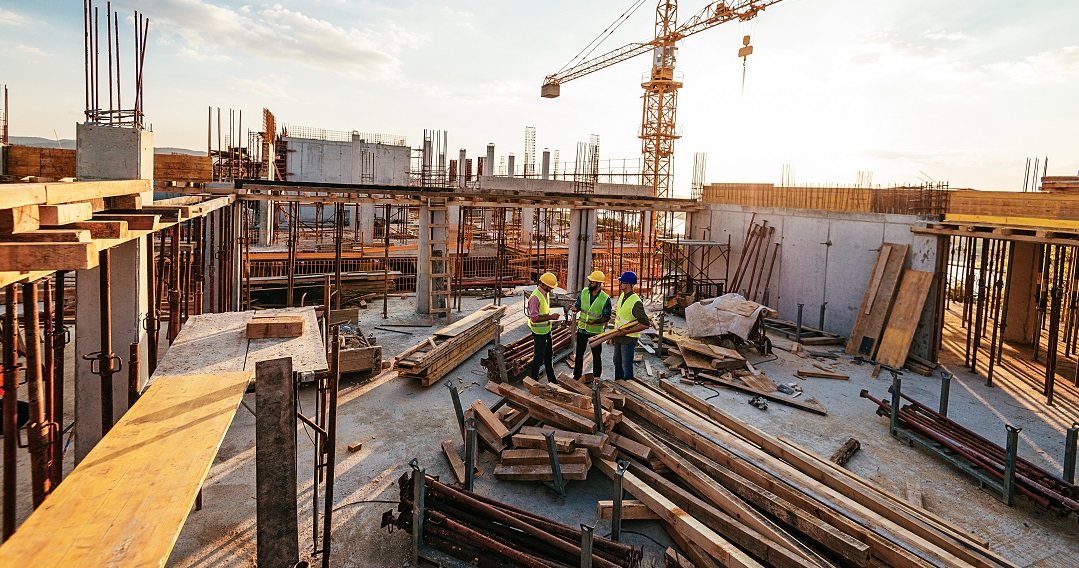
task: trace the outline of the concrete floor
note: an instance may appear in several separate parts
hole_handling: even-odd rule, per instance
[[[891,383],[887,373],[873,380],[869,365],[856,365],[842,355],[835,370],[852,375],[850,381],[794,378],[794,370],[810,366],[807,360],[777,348],[774,357],[749,356],[751,362],[776,382],[797,382],[827,407],[829,414],[823,417],[773,403],[763,412],[745,403],[750,396],[723,389],[687,385],[687,389],[765,431],[791,440],[826,458],[850,436],[861,440],[862,448],[847,467],[900,497],[905,497],[907,480],[919,484],[928,510],[986,540],[994,550],[1023,567],[1079,566],[1079,524],[1074,516],[1062,518],[1035,508],[1021,496],[1011,509],[977,487],[975,483],[925,451],[909,447],[887,436],[887,419],[875,415],[873,404],[857,395],[863,387],[879,398]],[[344,383],[340,393],[338,453],[332,558],[334,567],[405,566],[408,558],[409,535],[378,528],[381,516],[398,498],[396,482],[414,457],[434,475],[453,479],[440,450],[441,441],[459,436],[450,398],[444,385],[422,388],[389,372],[369,383]],[[962,370],[962,343],[953,317],[947,324],[943,361],[957,376],[952,383],[950,417],[993,440],[1004,441],[1004,421],[1022,428],[1020,455],[1055,473],[1062,469],[1064,429],[1079,418],[1079,390],[1058,377],[1056,406],[1045,406],[1022,362],[1009,363],[992,388],[984,387],[984,379]],[[241,406],[205,485],[203,510],[191,513],[167,565],[175,567],[255,566],[254,417]],[[611,498],[611,481],[595,470],[585,482],[569,482],[569,497],[563,501],[537,482],[499,482],[491,476],[494,457],[484,452],[476,491],[571,524],[596,524],[596,500]],[[365,331],[377,335],[387,359],[426,337],[427,328],[406,328],[413,336],[373,329],[383,323],[428,323],[412,313],[412,299],[391,299],[389,319],[383,321],[380,302],[360,312]],[[311,558],[311,478],[313,447],[301,428],[299,454],[301,558]],[[478,398],[491,405],[497,398],[483,388],[486,376],[478,361],[487,354],[485,348],[448,375],[461,390],[464,405]],[[670,538],[653,522],[628,521],[625,529],[649,535],[626,534],[625,540],[646,550],[645,566],[659,563]],[[939,377],[904,376],[904,392],[933,407],[939,396]],[[516,339],[526,334],[520,301],[505,300],[511,308],[503,321],[505,341]],[[20,452],[20,520],[30,513],[26,452]],[[303,387],[300,400],[305,410],[313,409],[313,389]],[[491,300],[464,299],[464,313],[485,305]],[[654,370],[666,369],[658,359],[646,354]],[[348,454],[347,445],[362,441],[363,450]],[[596,534],[608,534],[609,523],[599,521]],[[610,375],[610,350],[605,349],[605,372]],[[638,377],[646,379],[643,364],[637,364]],[[789,346],[790,342],[775,338],[776,347]],[[246,395],[245,402],[253,407],[254,395]],[[556,372],[569,371],[565,364],[557,365]],[[69,353],[68,368],[73,368],[73,353]]]

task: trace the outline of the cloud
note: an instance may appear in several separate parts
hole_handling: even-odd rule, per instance
[[[1027,84],[1033,84],[1055,82],[1079,77],[1079,46],[1065,46],[1057,50],[1038,53],[1017,61],[1010,61],[1000,62],[988,65],[987,69],[1002,76],[1003,80]]]
[[[21,44],[17,47],[17,51],[24,54],[35,56],[44,56],[47,54],[39,48]]]
[[[287,100],[291,101],[296,100],[286,89],[280,86],[286,82],[283,78],[272,76],[268,80],[252,79],[231,79],[226,81],[226,85],[235,90],[255,93],[261,96],[267,96],[283,100]]]
[[[260,5],[244,6],[238,10],[213,5],[203,0],[148,0],[139,3],[139,8],[153,17],[166,42],[177,42],[185,45],[180,50],[188,57],[239,59],[236,55],[265,57],[327,70],[349,76],[376,79],[390,79],[400,75],[401,61],[395,56],[403,50],[417,47],[425,43],[427,39],[393,24],[369,25],[358,27],[336,24],[276,5]]]
[[[13,25],[25,25],[30,23],[30,19],[17,13],[0,8],[0,24]]]
[[[962,32],[929,31],[928,31],[923,34],[927,39],[935,41],[940,41],[957,42],[968,41],[972,38]]]

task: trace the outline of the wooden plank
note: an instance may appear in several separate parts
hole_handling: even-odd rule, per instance
[[[0,209],[7,209],[29,205],[43,204],[46,200],[46,195],[45,184],[4,184],[0,185]]]
[[[260,313],[271,315],[301,315],[305,321],[303,334],[297,337],[281,338],[249,339],[243,369],[252,371],[258,361],[287,357],[292,358],[294,371],[299,372],[321,371],[329,369],[326,353],[326,348],[323,342],[314,307],[302,307],[265,310]],[[242,337],[246,324],[253,312],[233,312],[238,318],[238,332]],[[190,324],[190,317],[185,327]]]
[[[42,225],[53,226],[64,225],[79,221],[85,221],[91,219],[93,215],[93,209],[90,203],[83,202],[58,205],[47,205],[39,206],[39,211],[40,221]]]
[[[907,270],[904,275],[875,359],[880,364],[898,368],[904,365],[933,280],[933,273],[925,271]]]
[[[695,568],[694,564],[690,561],[688,557],[681,555],[674,547],[666,547],[664,554],[664,563],[667,568]]]
[[[7,235],[37,230],[40,226],[39,215],[39,206],[35,205],[27,205],[6,209],[0,210],[0,234],[5,234]]]
[[[775,395],[769,392],[753,388],[746,385],[723,379],[717,376],[700,373],[700,376],[720,385],[751,394],[757,395],[772,401],[820,415],[827,415],[827,410],[818,402],[814,399],[810,399],[803,402],[783,396]]]
[[[742,551],[701,522],[688,514],[668,499],[650,487],[632,473],[626,472],[623,478],[623,485],[627,491],[643,502],[664,521],[670,524],[672,528],[688,540],[703,548],[705,552],[715,558],[728,568],[756,568],[762,566]],[[613,477],[615,463],[608,461],[599,461],[596,466],[606,475]]]
[[[560,389],[553,385],[545,386],[526,376],[523,380],[523,384],[530,393],[539,397],[556,402],[577,407],[577,408],[591,410],[592,406],[592,401],[591,396],[581,394]]]
[[[903,245],[891,243],[884,243],[875,266],[873,279],[868,286],[846,346],[846,353],[854,355],[860,354],[871,359],[876,355],[878,345],[909,249],[909,245]],[[885,264],[881,272],[881,276],[878,280],[875,275],[881,262]],[[874,281],[877,285],[873,286]]]
[[[498,384],[500,395],[528,408],[531,415],[547,424],[578,432],[592,433],[595,427],[593,421],[571,412],[518,388],[503,384]]]
[[[296,407],[296,392],[291,358],[282,358],[259,362],[256,368],[255,394],[256,420],[255,429],[256,503],[256,548],[258,565],[287,566],[298,561],[297,474],[296,462],[297,442],[294,433],[297,426]]]
[[[300,337],[304,331],[304,318],[299,315],[278,315],[267,317],[253,317],[246,325],[246,337],[250,339],[285,338]]]
[[[647,462],[652,458],[652,452],[651,448],[632,439],[628,438],[613,433],[609,435],[610,442],[621,451],[624,452],[638,461]],[[626,425],[626,422],[621,423]]]
[[[825,371],[819,370],[813,370],[799,369],[797,372],[797,376],[803,378],[819,378],[839,380],[849,380],[850,376],[849,375]]]
[[[10,271],[81,270],[95,267],[98,263],[98,250],[93,242],[37,243],[15,243],[0,243],[0,271]]]
[[[549,465],[550,461],[548,450],[543,449],[507,449],[500,452],[500,462],[505,465]],[[577,448],[569,452],[558,453],[558,459],[560,464],[578,463],[591,465],[591,459],[587,448]]]
[[[547,444],[546,437],[542,435],[516,434],[511,437],[513,445],[519,448],[542,449],[547,449]],[[555,436],[554,441],[557,452],[572,452],[576,446],[576,441],[572,438],[568,438]]]
[[[655,520],[660,518],[644,503],[638,500],[630,499],[622,499],[622,520]],[[599,500],[597,503],[597,514],[601,520],[612,520],[613,500]]]
[[[510,432],[506,427],[481,400],[476,400],[470,405],[477,420],[487,427],[494,436],[505,443],[505,440],[510,436]]]
[[[127,223],[130,229],[150,231],[157,230],[159,223],[163,222],[160,215],[150,214],[126,214],[106,212],[104,213],[95,213],[93,217],[95,220],[118,221],[123,221]]]
[[[554,481],[553,471],[550,465],[504,465],[500,464],[495,466],[493,474],[496,478],[502,480],[527,481]],[[561,475],[564,480],[577,480],[582,481],[587,479],[588,465],[581,463],[560,464]]]
[[[106,209],[138,210],[143,208],[142,194],[134,194],[109,197],[104,197]]]
[[[93,239],[125,239],[130,238],[129,227],[126,221],[112,220],[91,220],[68,223],[60,227],[48,227],[56,229],[63,229],[88,230]]]
[[[0,235],[0,242],[39,242],[43,243],[58,242],[91,242],[92,238],[90,232],[86,230],[42,229],[38,230],[8,235]]]
[[[0,546],[0,566],[68,567],[73,566],[163,566],[193,505],[249,383],[251,373],[234,373],[174,377],[151,386],[7,542]]]
[[[506,449],[507,445],[503,440],[497,437],[483,422],[476,421],[476,432],[480,442],[483,444],[480,448],[484,447],[498,456],[502,451]],[[471,418],[475,418],[475,414],[471,408],[464,411],[466,421]]]
[[[464,483],[466,478],[466,467],[463,460],[456,448],[453,440],[446,440],[442,442],[443,452],[449,463],[456,479],[458,483]]]
[[[85,201],[92,199],[134,194],[152,191],[152,180],[110,180],[108,181],[86,181],[62,183],[64,182],[45,184],[45,203],[49,205]]]
[[[562,430],[549,426],[523,426],[518,433],[528,435],[541,436],[546,432],[553,432],[557,438],[566,438],[573,439],[577,446],[589,449],[602,449],[608,446],[609,437],[605,434],[587,434]]]

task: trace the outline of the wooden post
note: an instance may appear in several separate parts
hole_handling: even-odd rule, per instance
[[[296,433],[295,399],[291,358],[281,358],[256,363],[256,455],[257,563],[260,567],[277,568],[291,568],[299,561],[299,542],[297,510]]]

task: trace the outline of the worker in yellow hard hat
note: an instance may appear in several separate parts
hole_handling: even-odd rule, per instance
[[[610,296],[601,288],[605,282],[605,276],[601,271],[595,270],[588,277],[588,287],[582,290],[572,309],[577,315],[577,327],[576,346],[573,379],[579,381],[582,375],[584,353],[590,339],[603,332],[606,325],[610,320],[612,311]],[[591,348],[593,373],[594,378],[600,378],[602,369],[601,360],[602,343]]]
[[[552,328],[552,322],[561,318],[559,313],[550,313],[550,293],[558,284],[557,278],[552,272],[547,272],[540,276],[538,285],[529,298],[527,306],[527,324],[532,334],[534,353],[530,374],[531,378],[544,384],[556,382],[553,365],[553,353],[551,332]],[[541,364],[546,369],[546,380],[540,381],[538,377]]]
[[[614,318],[617,331],[612,335],[611,340],[615,345],[613,360],[615,371],[615,380],[632,380],[634,376],[634,358],[635,350],[641,331],[648,329],[650,325],[641,298],[634,292],[634,288],[638,281],[637,275],[631,271],[626,271],[618,279],[620,293],[615,303]]]

